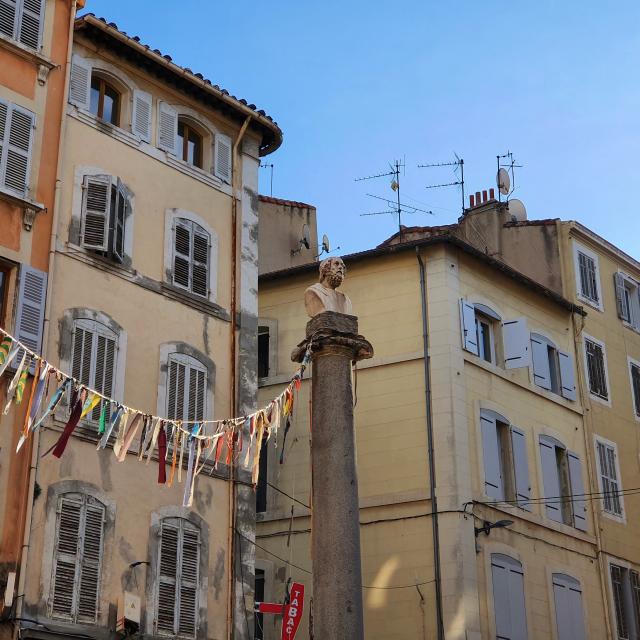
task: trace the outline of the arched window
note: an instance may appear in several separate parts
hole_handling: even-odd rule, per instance
[[[166,414],[169,419],[182,420],[200,420],[204,418],[207,412],[206,402],[207,376],[207,369],[205,365],[195,358],[186,354],[177,352],[168,354],[167,363],[167,403]]]
[[[583,640],[587,637],[585,630],[581,586],[579,581],[568,575],[560,573],[553,573],[552,578],[555,606],[557,630],[557,640]]]
[[[493,587],[496,638],[527,638],[527,629],[524,590],[524,575],[522,565],[518,560],[502,554],[491,554],[491,567]]]
[[[120,114],[120,106],[121,96],[120,92],[115,89],[113,85],[100,76],[94,73],[91,77],[90,102],[89,111],[99,118],[116,126],[119,126]]]
[[[202,168],[203,164],[203,137],[186,119],[178,118],[178,145],[177,152],[179,157],[184,161],[198,168]]]

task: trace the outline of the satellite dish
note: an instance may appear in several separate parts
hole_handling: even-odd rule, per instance
[[[302,245],[307,249],[311,248],[310,247],[310,235],[309,226],[306,224],[303,225],[302,233],[302,237],[300,241],[301,245],[302,247]]]
[[[324,233],[322,240],[322,251],[326,253],[330,253],[330,246],[328,236]]]
[[[512,199],[508,201],[509,212],[514,220],[519,221],[526,221],[527,217],[526,209],[522,201],[518,199]]]
[[[508,195],[510,191],[511,183],[509,174],[506,169],[500,168],[497,174],[497,178],[496,178],[498,190],[503,195]]]

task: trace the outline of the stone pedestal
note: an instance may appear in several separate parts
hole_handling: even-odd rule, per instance
[[[300,362],[311,342],[313,370],[312,387],[312,438],[311,451],[313,494],[312,543],[313,568],[313,636],[319,640],[364,640],[358,488],[355,458],[355,445],[351,372],[352,361],[373,357],[373,349],[369,342],[358,334],[357,317],[326,311],[312,318],[306,326],[306,339],[293,351],[292,360]]]

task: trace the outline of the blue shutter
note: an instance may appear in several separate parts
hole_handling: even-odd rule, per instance
[[[460,303],[461,331],[462,331],[462,344],[464,349],[476,355],[480,354],[479,353],[475,320],[475,311],[474,307],[461,298]]]
[[[524,592],[524,578],[521,564],[517,560],[501,554],[492,554],[491,560],[496,628],[496,638],[506,640],[527,640],[526,618]]]
[[[551,390],[551,380],[547,342],[542,340],[535,334],[531,334],[532,356],[533,364],[534,380],[535,384],[547,390]]]
[[[513,458],[516,498],[519,506],[527,510],[531,510],[530,499],[530,491],[526,436],[524,432],[517,428],[512,426],[511,429],[511,438]]]
[[[90,108],[90,97],[92,68],[90,63],[74,53],[72,60],[70,75],[69,90],[69,102],[76,105],[78,107],[88,111]]]
[[[14,332],[19,341],[37,354],[41,354],[44,315],[47,289],[47,274],[27,265],[22,265],[20,273],[19,294],[15,328]],[[22,357],[22,350],[17,355],[14,363],[18,363]],[[32,362],[31,369],[32,374],[35,367]]]
[[[580,584],[576,579],[564,574],[553,574],[553,584],[557,630],[557,640],[586,640],[586,636]]]
[[[485,414],[481,412],[480,420],[483,446],[483,452],[485,479],[485,494],[497,500],[504,500],[504,493],[501,472],[499,447],[497,433],[497,429],[495,417]]]
[[[571,494],[581,496],[573,500],[574,526],[583,531],[587,531],[587,508],[584,493],[584,488],[582,475],[581,462],[578,456],[572,452],[568,452],[569,476],[570,476]]]
[[[502,327],[505,363],[505,369],[519,368],[529,366],[530,362],[529,334],[526,319],[522,318],[503,322]]]
[[[544,491],[545,498],[554,498],[551,502],[546,502],[546,513],[549,518],[558,522],[562,522],[562,515],[561,504],[558,498],[560,495],[560,485],[557,460],[556,455],[556,447],[553,440],[545,436],[540,436],[540,452],[543,477]]]
[[[574,401],[576,400],[576,390],[574,370],[573,359],[567,352],[558,351],[559,363],[561,382],[561,395],[567,399]]]

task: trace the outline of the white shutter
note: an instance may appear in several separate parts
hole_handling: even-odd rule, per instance
[[[0,33],[12,39],[15,38],[16,27],[17,5],[16,0],[0,0]]]
[[[192,270],[191,287],[191,291],[196,294],[208,297],[209,291],[209,271],[210,239],[209,234],[199,225],[193,224],[193,231]]]
[[[95,623],[98,610],[103,542],[104,524],[104,507],[87,497],[88,502],[85,507],[82,536],[82,556],[80,566],[80,570],[77,601],[78,601],[77,621]]]
[[[553,574],[552,580],[553,584],[557,629],[557,640],[586,640],[586,636],[580,584],[577,580],[564,574]]]
[[[529,334],[525,317],[513,320],[502,322],[502,329],[504,345],[505,365],[505,369],[519,368],[529,366],[530,362]]]
[[[221,134],[215,134],[215,147],[214,151],[215,159],[215,175],[225,182],[230,183],[232,175],[232,145],[231,140],[228,136]]]
[[[99,175],[97,176],[85,176],[83,188],[82,232],[82,246],[94,250],[107,251],[108,247],[111,200],[111,176]]]
[[[496,420],[494,416],[488,413],[481,412],[480,418],[483,449],[483,454],[485,478],[485,494],[497,500],[504,500],[504,492],[501,471],[499,445],[498,440]]]
[[[547,390],[551,390],[551,378],[548,351],[548,346],[547,342],[541,339],[535,334],[531,334],[532,356],[534,379],[535,384]]]
[[[16,338],[37,354],[41,353],[44,314],[47,288],[47,274],[27,265],[21,265],[18,304],[16,319],[15,332]],[[22,349],[15,358],[22,358]],[[18,359],[13,362],[19,363]]]
[[[5,127],[5,141],[3,147],[4,156],[2,174],[2,181],[4,187],[22,197],[26,196],[28,192],[33,132],[35,124],[35,114],[15,105],[10,105],[7,120]]]
[[[511,426],[511,438],[513,458],[516,498],[519,506],[527,510],[531,510],[530,499],[530,491],[527,449],[526,434],[518,428]]]
[[[91,74],[92,70],[91,64],[78,55],[74,54],[72,60],[70,76],[69,95],[69,102],[83,109],[88,111],[90,107]]]
[[[167,402],[167,414],[170,419],[191,420],[201,420],[207,411],[206,398],[207,372],[205,366],[193,357],[179,353],[171,353],[168,359]]]
[[[614,284],[616,296],[616,304],[618,316],[625,321],[630,322],[629,308],[626,302],[624,279],[620,273],[614,273]]]
[[[568,452],[568,459],[571,493],[574,497],[572,501],[573,506],[574,526],[583,531],[587,531],[587,508],[582,473],[581,462],[578,456],[572,452]]]
[[[132,131],[142,139],[147,142],[151,141],[152,100],[152,96],[148,93],[136,89],[133,93]]]
[[[157,147],[176,155],[178,123],[178,115],[176,110],[168,104],[160,101],[158,104],[158,130]]]
[[[19,41],[23,44],[31,48],[36,50],[40,48],[44,8],[45,0],[23,0],[23,3],[20,22],[19,37]]]
[[[524,583],[522,567],[520,563],[512,558],[501,554],[492,554],[491,561],[496,631],[496,638],[507,640],[526,640],[527,634],[524,592]]]
[[[560,375],[561,381],[561,395],[569,400],[576,401],[576,390],[574,368],[572,357],[567,353],[562,351],[558,351]]]
[[[562,522],[562,505],[560,501],[560,483],[556,453],[556,446],[553,440],[545,436],[540,436],[539,444],[543,477],[544,497],[551,500],[545,503],[546,509],[546,513],[549,518],[558,522]]]
[[[460,311],[462,338],[462,345],[464,349],[476,355],[479,354],[475,317],[475,307],[462,298],[460,301]]]

